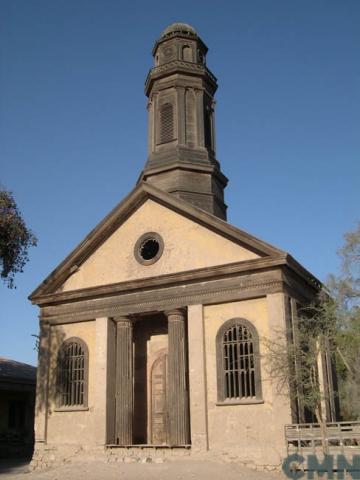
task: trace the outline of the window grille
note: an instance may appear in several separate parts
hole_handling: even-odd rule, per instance
[[[219,401],[238,401],[255,400],[261,398],[260,370],[258,338],[257,333],[254,327],[248,321],[241,319],[227,321],[220,329],[217,336],[218,386],[218,395]]]
[[[168,143],[174,139],[174,118],[173,105],[170,103],[166,103],[161,106],[160,113],[160,143]]]
[[[68,339],[62,346],[59,352],[58,361],[58,407],[87,406],[87,381],[88,359],[88,354],[86,344],[79,339]]]

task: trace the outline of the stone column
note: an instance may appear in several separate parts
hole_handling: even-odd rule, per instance
[[[118,445],[132,445],[133,403],[133,328],[131,320],[126,317],[115,318],[117,325],[116,350],[116,411],[115,434],[115,440]]]
[[[169,433],[170,445],[186,445],[190,443],[189,424],[189,408],[187,378],[187,357],[185,337],[185,316],[183,310],[173,310],[164,313],[168,320],[168,403],[169,425]]]

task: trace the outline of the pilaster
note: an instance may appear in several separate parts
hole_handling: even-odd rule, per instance
[[[206,365],[203,308],[202,305],[192,305],[188,307],[188,337],[189,359],[190,408],[191,414],[190,418],[191,426],[191,438],[192,450],[201,452],[208,450],[208,430],[207,407]]]
[[[97,444],[104,445],[108,443],[114,443],[114,426],[115,394],[114,384],[115,370],[115,359],[114,355],[115,347],[115,326],[113,321],[109,317],[96,318],[95,370],[95,378],[103,380],[95,382],[94,401],[95,408],[94,411],[94,418],[96,436],[95,440]]]
[[[204,123],[203,119],[204,117],[204,110],[203,91],[199,89],[195,89],[196,101],[196,108],[197,130],[197,135],[198,133],[197,142],[198,146],[204,148],[205,146]]]
[[[185,88],[181,87],[178,87],[176,91],[177,91],[177,105],[178,113],[177,117],[178,121],[178,134],[177,136],[179,145],[185,145],[186,141],[185,133],[186,131],[186,126],[185,103]]]
[[[267,295],[268,325],[269,332],[268,336],[268,340],[272,340],[279,345],[283,344],[285,350],[287,347],[287,340],[286,303],[286,295],[282,292]],[[279,392],[277,379],[270,379],[272,397],[271,402],[273,405],[277,405],[277,410],[273,409],[274,421],[274,426],[279,423],[286,424],[292,423],[291,408],[291,402],[289,397],[282,392]],[[266,356],[263,365],[266,363]],[[266,366],[263,370],[266,371]]]

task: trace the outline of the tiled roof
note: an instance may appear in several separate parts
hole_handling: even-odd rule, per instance
[[[6,358],[0,357],[0,381],[7,381],[5,380],[13,381],[17,381],[36,382],[36,367],[31,365],[19,362]]]

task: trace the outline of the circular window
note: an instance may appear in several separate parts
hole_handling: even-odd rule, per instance
[[[154,263],[161,257],[163,250],[164,244],[162,238],[159,234],[153,232],[149,232],[141,236],[136,243],[134,250],[135,257],[138,262],[144,265],[149,265]]]

